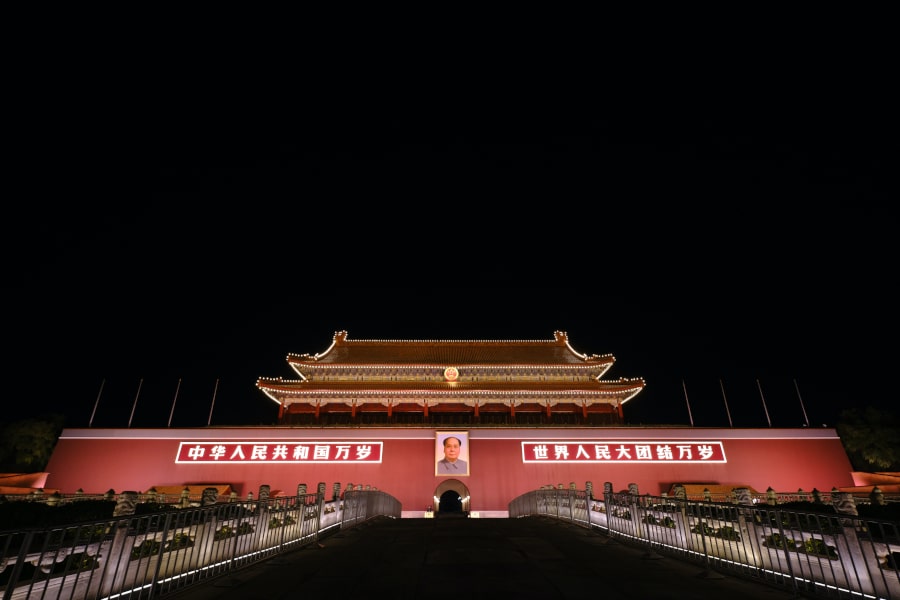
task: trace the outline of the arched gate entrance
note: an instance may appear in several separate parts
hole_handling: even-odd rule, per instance
[[[468,489],[465,484],[456,479],[448,479],[441,482],[435,489],[433,496],[433,505],[435,514],[452,515],[450,514],[468,515],[470,508],[470,497]]]

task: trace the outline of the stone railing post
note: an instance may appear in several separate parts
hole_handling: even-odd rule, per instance
[[[113,513],[115,532],[106,559],[102,568],[102,575],[95,580],[101,589],[95,594],[90,592],[89,597],[108,597],[121,592],[128,570],[130,559],[130,548],[127,544],[130,517],[135,513],[138,494],[134,491],[124,491],[117,499],[117,503]]]
[[[733,489],[733,494],[735,499],[735,503],[739,505],[746,506],[753,506],[753,500],[749,488],[745,487],[739,487]]]
[[[846,515],[853,517],[857,517],[858,513],[854,497],[850,492],[841,492],[835,489],[832,492],[832,503],[835,509],[839,514]],[[844,524],[848,525],[852,523],[851,519],[844,520]]]
[[[865,552],[858,535],[858,513],[856,503],[852,493],[839,491],[835,487],[832,491],[832,503],[837,513],[846,517],[841,519],[841,523],[844,529],[844,536],[834,535],[835,548],[839,556],[850,556],[853,564],[865,565],[868,561]],[[887,581],[882,575],[873,577],[870,569],[856,569],[857,583],[861,592],[880,598],[887,598],[893,595],[886,587]],[[866,546],[870,547],[867,541]]]
[[[747,507],[739,511],[740,514],[746,517],[751,517],[751,521],[755,515],[755,511],[753,509],[754,505],[754,501],[751,495],[749,487],[741,487],[739,488],[733,488],[733,494],[735,499],[735,503],[739,506]]]
[[[679,526],[683,528],[684,538],[685,542],[691,537],[687,535],[689,528],[687,516],[687,498],[686,489],[683,484],[678,483],[673,486],[674,498],[678,501],[679,507],[678,520]]]
[[[217,488],[213,487],[208,487],[203,490],[201,502],[201,506],[208,506],[216,503],[218,499],[218,492]]]
[[[598,514],[592,522],[596,521],[599,523],[605,523],[608,527],[609,519],[609,503],[613,494],[613,486],[612,482],[607,481],[603,483],[603,496],[602,498],[603,506],[596,509]]]
[[[212,561],[215,533],[218,526],[217,517],[215,509],[204,511],[202,522],[197,526],[194,532],[194,549],[190,554],[190,564],[193,569],[201,568]],[[210,507],[218,502],[218,490],[214,487],[207,487],[202,491],[201,502],[201,507]]]
[[[613,486],[612,482],[605,482],[603,487],[604,491],[604,500],[608,502],[613,493]]]
[[[322,517],[324,514],[325,505],[324,507],[325,499],[324,493],[325,485],[323,482],[320,486],[320,491],[317,495],[316,515],[314,521],[315,521],[316,539],[317,541],[322,528]]]
[[[878,486],[874,486],[870,495],[870,500],[873,505],[881,506],[885,506],[885,501],[883,492]]]

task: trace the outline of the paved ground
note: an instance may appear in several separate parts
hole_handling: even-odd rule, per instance
[[[439,518],[433,519],[392,519],[380,518],[322,539],[320,543],[271,559],[238,572],[168,596],[171,600],[270,600],[304,598],[373,598],[442,600],[513,599],[664,599],[669,598],[681,600],[723,598],[730,600],[788,599],[798,597],[765,584],[709,571],[694,563],[664,557],[620,543],[599,533],[543,517],[516,519]]]

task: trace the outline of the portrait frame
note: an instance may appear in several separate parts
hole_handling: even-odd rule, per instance
[[[469,432],[456,430],[444,430],[435,432],[435,453],[434,457],[435,471],[435,475],[443,477],[450,476],[458,476],[460,477],[469,476],[471,467],[469,447]],[[465,468],[454,472],[441,471],[441,462],[444,458],[444,441],[449,437],[456,437],[460,442],[460,451],[458,459],[465,465]]]

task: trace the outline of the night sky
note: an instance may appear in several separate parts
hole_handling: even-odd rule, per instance
[[[225,121],[224,116],[153,122],[146,132],[76,148],[34,149],[42,164],[18,214],[5,222],[6,291],[5,416],[10,419],[62,411],[71,427],[177,427],[274,424],[278,408],[254,387],[258,377],[292,377],[287,354],[324,352],[336,331],[347,330],[351,339],[552,339],[555,330],[566,331],[575,351],[617,357],[606,378],[643,377],[647,388],[624,407],[627,423],[726,426],[745,427],[833,426],[841,409],[871,405],[888,408],[896,396],[893,346],[897,338],[896,211],[890,209],[887,172],[895,163],[877,114],[843,115],[823,111],[722,111],[565,115],[537,119],[529,112],[348,114],[337,111],[287,123]]]

